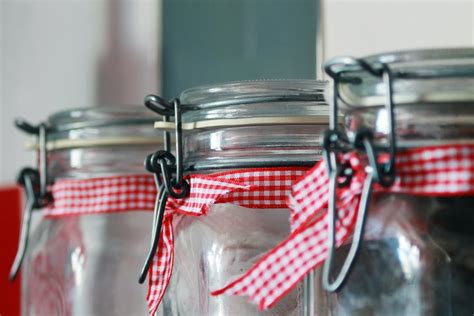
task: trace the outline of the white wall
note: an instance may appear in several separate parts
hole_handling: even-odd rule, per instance
[[[325,59],[341,55],[348,55],[356,57],[387,51],[418,48],[441,47],[474,46],[474,0],[323,0],[325,55]]]
[[[45,119],[47,115],[55,111],[75,107],[111,104],[141,104],[144,94],[152,92],[159,92],[160,62],[160,8],[158,0],[0,0],[0,97],[0,182],[12,182],[21,166],[30,164],[31,156],[22,149],[26,137],[12,127],[13,119],[19,116],[24,117],[35,123]]]
[[[118,103],[124,104],[141,103],[143,95],[152,91],[159,92],[160,54],[159,46],[161,33],[159,0],[0,0],[0,182],[11,182],[20,167],[30,163],[31,155],[26,154],[22,147],[25,137],[12,127],[14,117],[23,116],[36,123],[52,112],[71,107]],[[323,0],[325,58],[343,55],[361,56],[379,52],[410,48],[474,45],[474,0]]]

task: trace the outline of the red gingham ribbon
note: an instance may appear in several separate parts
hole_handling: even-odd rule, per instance
[[[53,206],[44,209],[44,215],[48,217],[58,217],[70,215],[78,215],[100,213],[107,213],[120,211],[147,210],[153,210],[157,191],[153,176],[145,174],[133,175],[119,176],[85,179],[61,179],[55,182],[51,189],[54,200]]]
[[[155,314],[170,280],[173,266],[173,257],[174,247],[172,225],[172,217],[179,214],[198,216],[204,215],[214,203],[231,203],[250,208],[286,208],[286,197],[291,191],[291,185],[306,172],[308,168],[263,168],[261,169],[249,169],[226,172],[210,175],[194,175],[187,178],[190,184],[190,193],[186,199],[168,199],[167,210],[164,220],[157,253],[154,258],[149,275],[149,292],[147,297],[150,314]]]
[[[327,257],[327,240],[328,236],[327,215],[329,181],[325,164],[322,160],[294,185],[288,203],[291,209],[292,231],[289,237],[268,253],[247,272],[239,278],[222,289],[212,293],[216,295],[223,294],[246,295],[262,309],[270,308],[291,290],[307,273],[320,265]],[[412,149],[398,153],[396,159],[397,178],[394,184],[388,188],[375,184],[373,188],[373,193],[384,192],[404,193],[425,196],[462,196],[474,194],[474,145],[450,145]],[[366,176],[362,157],[355,154],[349,154],[342,157],[342,163],[349,163],[355,172],[349,186],[345,188],[338,188],[336,235],[336,243],[337,247],[344,243],[352,233],[357,215],[357,209],[364,181]]]
[[[191,175],[186,178],[190,185],[190,194],[184,199],[168,199],[157,252],[154,258],[149,274],[149,289],[147,297],[150,314],[155,315],[169,282],[173,268],[174,250],[173,228],[172,223],[173,217],[183,215],[200,216],[204,215],[214,203],[231,203],[250,208],[287,208],[286,197],[291,193],[291,185],[306,172],[308,168],[263,168],[238,170],[208,175]],[[157,192],[153,178],[149,175],[130,175],[126,176],[88,179],[58,180],[52,187],[54,202],[53,206],[45,210],[45,216],[56,217],[60,216],[138,210],[153,210]]]

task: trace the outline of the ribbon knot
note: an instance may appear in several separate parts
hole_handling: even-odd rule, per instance
[[[183,199],[177,199],[170,197],[167,202],[167,211],[187,215],[196,216],[205,215],[211,206],[228,193],[239,191],[247,191],[251,189],[252,185],[247,185],[226,179],[220,179],[216,177],[199,175],[186,177],[186,179],[190,185],[190,191],[188,196]]]
[[[186,198],[180,199],[169,198],[167,202],[157,252],[154,258],[149,274],[149,291],[147,297],[150,315],[155,314],[162,299],[171,278],[174,261],[174,243],[173,226],[172,222],[175,215],[181,215],[200,216],[205,215],[211,206],[226,195],[233,192],[245,190],[249,190],[252,186],[243,184],[230,180],[216,177],[199,175],[194,175],[186,178],[190,186],[189,194]]]

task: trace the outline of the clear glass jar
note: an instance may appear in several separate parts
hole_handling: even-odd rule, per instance
[[[183,123],[220,119],[229,119],[230,124],[226,126],[220,125],[184,133],[185,165],[189,173],[207,174],[247,168],[273,167],[312,166],[320,157],[320,148],[318,134],[327,128],[328,109],[323,97],[325,83],[309,80],[299,81],[268,81],[242,82],[196,88],[185,91],[179,96],[183,107]],[[271,310],[259,313],[257,306],[248,302],[246,298],[229,296],[214,297],[210,294],[247,270],[264,254],[287,236],[290,230],[288,209],[254,209],[228,203],[220,203],[212,206],[204,217],[176,216],[173,221],[175,236],[175,261],[172,278],[164,299],[162,311],[165,315],[298,315],[303,309],[302,286],[297,288]],[[255,118],[290,118],[291,123],[245,125],[238,119]],[[311,120],[302,124],[296,121],[306,118]]]
[[[34,214],[38,223],[30,236],[30,244],[23,268],[23,314],[30,315],[144,315],[148,313],[146,301],[146,288],[138,284],[138,272],[141,267],[149,239],[148,228],[152,219],[151,210],[132,210],[106,214],[68,215],[58,218],[43,218],[40,210]],[[143,160],[146,155],[155,150],[160,143],[160,134],[152,129],[152,121],[147,110],[139,106],[115,107],[81,109],[59,113],[50,117],[48,121],[52,131],[48,133],[48,165],[49,175],[55,181],[66,179],[83,179],[144,173]]]
[[[474,196],[448,198],[444,197],[421,197],[408,194],[379,193],[373,194],[369,207],[360,252],[346,281],[337,293],[328,293],[321,286],[321,271],[318,270],[315,301],[316,315],[473,315],[474,308]],[[393,84],[397,151],[434,145],[471,143],[474,136],[474,49],[449,49],[402,52],[372,56],[365,59],[377,69],[383,61],[397,74]],[[348,67],[346,75],[362,78],[359,84],[341,83],[339,101],[345,115],[345,124],[349,138],[360,128],[368,128],[375,132],[377,146],[384,147],[389,143],[387,113],[384,107],[386,86],[382,79],[354,67]],[[350,246],[351,239],[336,251],[333,272],[338,272]],[[413,74],[425,77],[416,79],[409,77]]]

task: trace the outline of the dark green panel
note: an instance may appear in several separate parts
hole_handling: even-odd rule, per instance
[[[166,98],[174,97],[187,88],[203,84],[241,80],[295,78],[300,79],[315,78],[315,62],[317,0],[163,0],[163,93]]]

